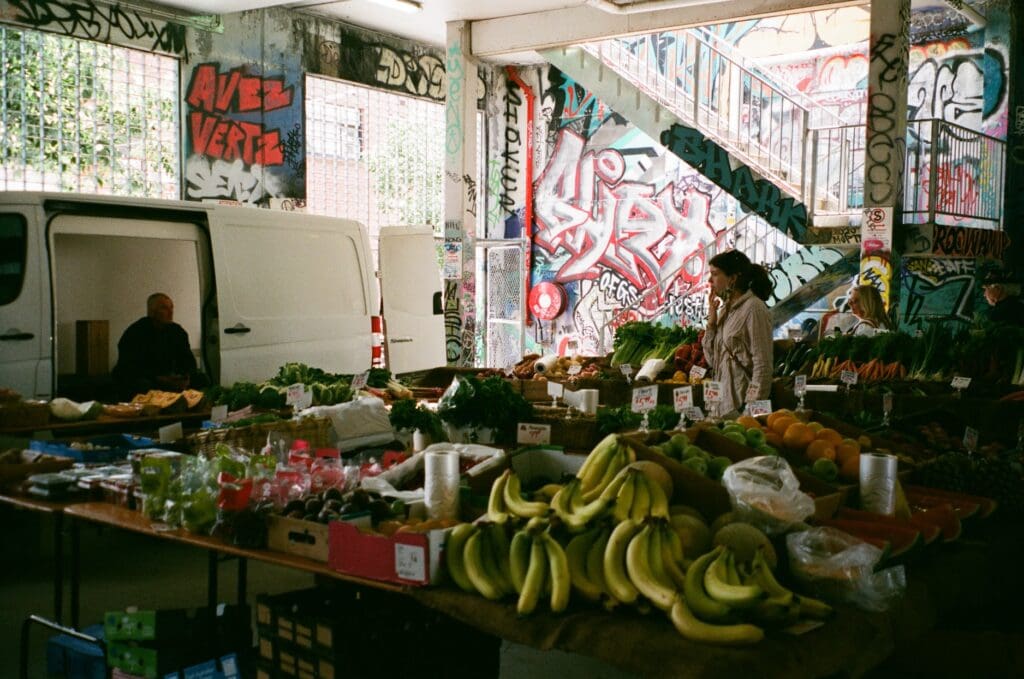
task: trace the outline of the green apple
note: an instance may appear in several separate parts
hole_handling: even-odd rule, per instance
[[[715,456],[708,464],[707,472],[709,477],[715,480],[720,480],[725,470],[732,462],[728,457],[722,456]]]
[[[746,428],[741,425],[735,423],[725,426],[722,430],[722,434],[728,434],[731,432],[741,433],[740,434],[745,436]]]
[[[766,443],[764,431],[758,428],[753,428],[746,429],[745,436],[747,444],[755,448]]]
[[[686,447],[681,458],[684,460],[696,457],[699,458],[704,458],[708,454],[703,449],[698,446],[690,444]]]
[[[702,475],[707,475],[708,462],[702,457],[691,457],[683,460],[683,464],[691,469]]]
[[[771,445],[766,443],[756,447],[756,449],[764,455],[778,455],[778,451]]]
[[[734,431],[725,431],[724,436],[742,445],[746,445],[747,441],[745,434],[743,432],[732,430]]]

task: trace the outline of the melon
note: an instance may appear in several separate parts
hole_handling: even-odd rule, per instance
[[[820,519],[818,523],[825,526],[829,526],[848,533],[855,537],[867,540],[869,538],[889,542],[891,547],[889,557],[894,558],[905,556],[924,543],[921,532],[913,527],[904,527],[886,524],[879,521],[867,521],[839,518],[837,519]]]
[[[738,562],[749,563],[753,560],[758,550],[763,550],[765,558],[773,570],[777,567],[777,558],[775,550],[770,540],[762,531],[750,524],[743,522],[734,522],[723,526],[714,533],[713,543],[715,546],[722,545],[729,547],[734,554]]]
[[[678,514],[670,516],[669,521],[672,528],[680,538],[683,544],[685,558],[695,558],[705,553],[710,549],[711,539],[710,531],[706,523],[700,519],[689,514]]]
[[[890,525],[915,528],[921,531],[922,538],[925,545],[930,545],[943,534],[941,527],[933,523],[920,519],[914,520],[914,518],[902,519],[879,514],[872,512],[845,507],[841,507],[838,512],[838,518],[865,521],[877,521]]]
[[[905,487],[905,492],[912,492],[918,495],[926,495],[934,497],[945,498],[953,502],[962,501],[976,504],[980,507],[976,518],[986,518],[992,514],[998,506],[998,502],[994,499],[982,496],[972,495],[959,492],[927,487],[910,485]]]

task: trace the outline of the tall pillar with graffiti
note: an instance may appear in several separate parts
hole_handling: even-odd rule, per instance
[[[447,359],[450,365],[472,366],[476,357],[475,278],[475,256],[477,197],[477,142],[476,123],[477,101],[477,66],[469,57],[469,22],[450,22],[447,26],[446,55],[447,93],[445,108],[446,129],[445,134],[444,226],[444,299]]]
[[[906,153],[908,58],[909,53],[910,0],[877,0],[871,3],[864,195],[864,214],[861,229],[860,283],[876,286],[889,309],[898,301],[898,257],[901,246],[898,239],[902,232],[904,168]]]
[[[1019,75],[1024,66],[1024,5],[1012,2],[995,2],[989,9],[990,23],[1006,24],[1006,31],[1013,39],[1008,40],[1008,70],[1012,77],[1007,80],[1009,117],[1007,131],[1007,158],[1005,180],[1005,195],[1003,228],[1009,237],[1010,245],[1004,257],[1006,262],[1019,272],[1024,272],[1024,172],[1024,86]]]

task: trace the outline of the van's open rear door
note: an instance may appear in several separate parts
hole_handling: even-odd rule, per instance
[[[211,239],[213,244],[218,306],[222,385],[242,380],[259,381],[272,377],[276,368],[288,362],[301,362],[330,372],[351,374],[367,370],[371,362],[371,316],[379,305],[366,229],[354,221],[308,215],[295,215],[262,209],[228,208],[211,217]]]
[[[443,314],[441,280],[433,231],[428,227],[392,226],[380,229],[379,253],[387,364],[392,373],[401,374],[440,366],[446,364],[444,318]]]

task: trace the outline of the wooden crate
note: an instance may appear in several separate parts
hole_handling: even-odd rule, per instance
[[[105,320],[79,320],[75,322],[76,352],[76,374],[80,376],[93,376],[104,375],[109,372],[109,322]]]

